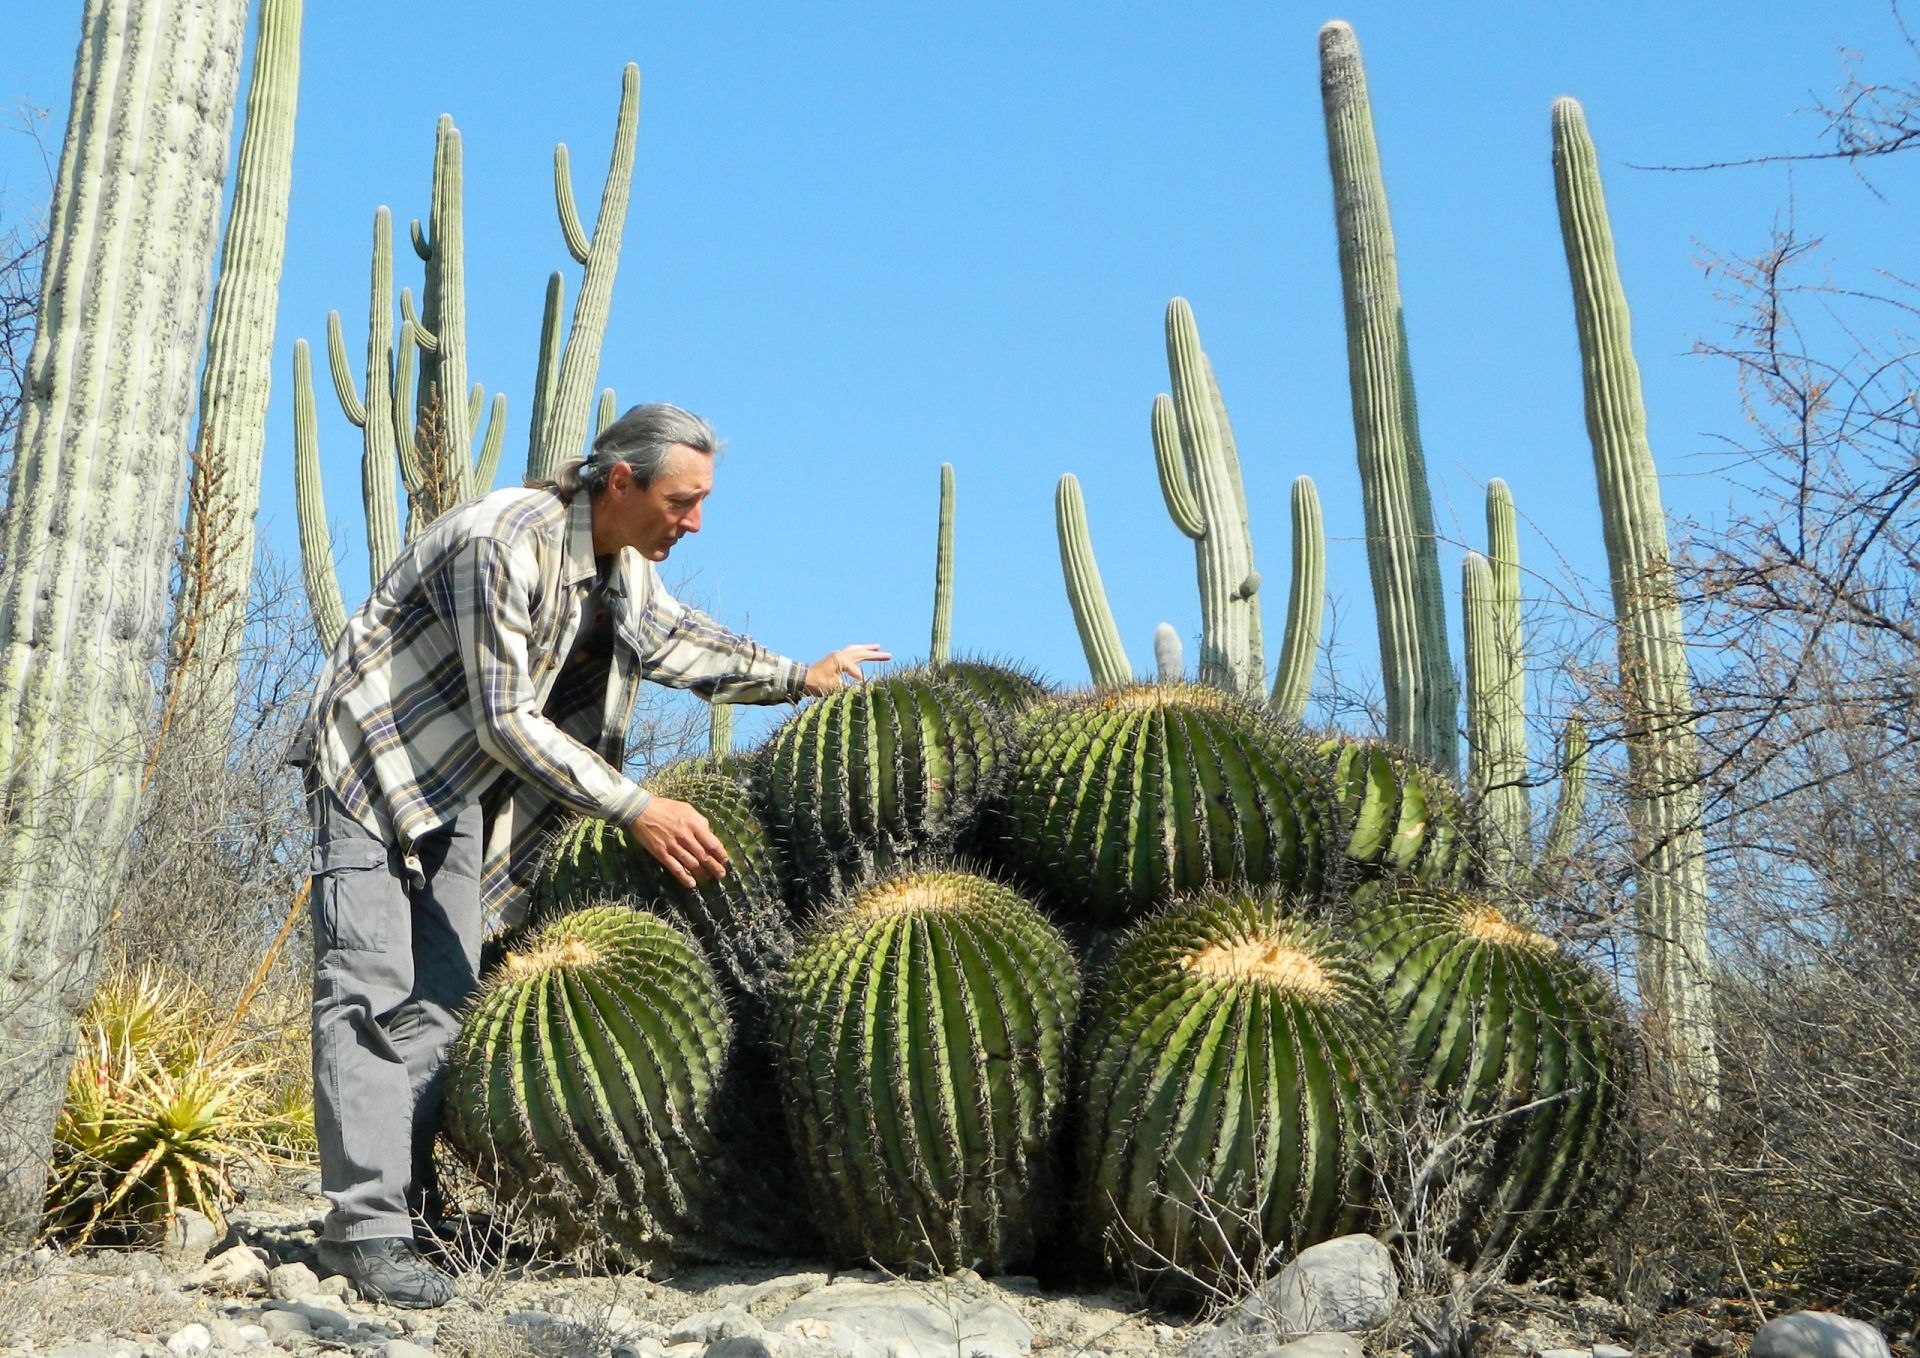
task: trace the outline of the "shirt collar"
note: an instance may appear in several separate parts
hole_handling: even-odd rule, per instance
[[[572,584],[596,577],[597,569],[593,546],[590,495],[583,489],[573,497],[568,507],[565,570],[565,583]]]

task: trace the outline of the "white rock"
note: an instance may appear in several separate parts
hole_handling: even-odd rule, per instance
[[[310,1334],[313,1328],[312,1323],[303,1315],[294,1311],[273,1309],[264,1312],[260,1318],[259,1325],[265,1332],[270,1343],[279,1344],[294,1336]]]
[[[301,1315],[315,1331],[327,1327],[341,1333],[351,1330],[356,1322],[353,1316],[336,1305],[327,1304],[326,1299],[304,1298],[275,1301],[268,1304],[269,1308],[262,1318],[263,1325],[268,1315],[285,1312]]]
[[[201,1358],[212,1345],[211,1333],[206,1325],[195,1322],[181,1327],[166,1340],[166,1351],[178,1358]]]
[[[1537,1358],[1595,1358],[1593,1351],[1588,1349],[1560,1348],[1552,1348],[1539,1350]]]
[[[665,1343],[669,1346],[684,1343],[714,1344],[723,1339],[745,1336],[757,1336],[764,1332],[764,1327],[759,1320],[739,1306],[729,1305],[716,1310],[698,1313],[682,1320],[667,1334]]]
[[[1248,1301],[1260,1303],[1286,1334],[1301,1335],[1334,1332],[1352,1333],[1373,1328],[1386,1320],[1399,1299],[1397,1274],[1387,1248],[1371,1236],[1355,1234],[1326,1241],[1302,1251]]]
[[[778,1314],[769,1325],[781,1335],[783,1352],[788,1335],[801,1340],[824,1341],[844,1358],[954,1358],[956,1352],[970,1358],[1020,1358],[1031,1351],[1033,1332],[1024,1320],[998,1296],[934,1284],[875,1284],[836,1282],[805,1297]]]
[[[658,1340],[650,1337],[639,1337],[625,1340],[615,1344],[611,1351],[611,1358],[665,1358],[665,1350]]]
[[[193,1271],[204,1264],[217,1238],[216,1228],[212,1220],[196,1210],[182,1207],[159,1228],[158,1252],[160,1260],[167,1268],[181,1272]]]
[[[705,1358],[776,1358],[776,1337],[763,1332],[756,1334],[742,1334],[721,1339],[709,1345],[705,1351]]]
[[[435,1358],[431,1349],[405,1339],[391,1339],[382,1345],[379,1351],[379,1358]]]
[[[287,1263],[271,1269],[268,1275],[269,1292],[275,1299],[288,1300],[314,1293],[318,1286],[318,1279],[312,1269],[301,1263]]]
[[[1632,1352],[1628,1349],[1609,1344],[1597,1343],[1592,1348],[1593,1358],[1633,1358]]]
[[[269,1285],[269,1270],[265,1259],[259,1252],[245,1245],[236,1245],[210,1258],[192,1277],[192,1283],[238,1294],[255,1294],[266,1291]]]
[[[319,1279],[308,1291],[294,1295],[346,1300],[355,1290],[352,1280],[341,1274],[332,1274]]]
[[[1309,1335],[1267,1351],[1261,1358],[1364,1358],[1362,1346],[1348,1333],[1323,1333]]]
[[[219,1316],[209,1320],[208,1325],[212,1344],[221,1351],[231,1352],[245,1346],[246,1341],[239,1335],[239,1326],[228,1317]]]
[[[1800,1311],[1768,1321],[1755,1335],[1751,1347],[1752,1358],[1888,1358],[1890,1351],[1886,1340],[1879,1330],[1864,1321],[1829,1312]]]
[[[271,1343],[271,1337],[266,1329],[262,1325],[249,1323],[236,1326],[236,1335],[242,1343],[250,1345]]]

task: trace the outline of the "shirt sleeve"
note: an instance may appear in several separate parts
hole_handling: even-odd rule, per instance
[[[710,616],[671,597],[648,565],[649,588],[637,626],[630,628],[641,641],[640,656],[643,677],[656,683],[690,690],[712,702],[759,704],[798,701],[805,691],[806,665],[766,648],[745,635],[731,631]]]
[[[555,801],[579,813],[624,825],[643,810],[652,797],[588,746],[568,735],[542,712],[535,685],[531,601],[538,574],[529,552],[516,552],[495,538],[475,538],[459,549],[451,565],[454,596],[453,617],[477,738],[482,749],[493,759],[548,793]],[[537,663],[555,665],[558,657],[547,656]]]

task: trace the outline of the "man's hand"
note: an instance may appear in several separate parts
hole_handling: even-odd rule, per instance
[[[655,795],[642,812],[627,824],[626,830],[686,888],[696,888],[700,880],[717,879],[725,875],[728,859],[725,848],[710,829],[707,819],[689,803]]]
[[[825,696],[839,690],[848,678],[855,682],[861,682],[865,679],[861,667],[864,663],[880,663],[891,659],[890,653],[871,643],[861,643],[840,648],[810,665],[806,671],[805,692],[814,696]]]

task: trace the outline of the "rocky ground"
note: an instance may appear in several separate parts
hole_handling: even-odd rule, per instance
[[[1270,1358],[1291,1333],[1326,1331],[1288,1346],[1285,1358],[1357,1358],[1362,1353],[1407,1352],[1442,1309],[1401,1295],[1383,1249],[1354,1236],[1282,1275],[1240,1308],[1204,1317],[1155,1310],[1126,1290],[1049,1291],[1030,1278],[899,1280],[870,1271],[832,1272],[804,1263],[692,1268],[670,1274],[591,1276],[559,1266],[538,1267],[477,1249],[453,1256],[461,1296],[439,1311],[411,1312],[360,1301],[342,1279],[316,1276],[312,1240],[325,1204],[296,1176],[258,1187],[234,1214],[223,1239],[176,1237],[169,1248],[67,1255],[44,1249],[0,1274],[0,1353],[85,1358],[196,1358],[227,1354],[266,1358],[346,1353],[368,1358],[1030,1358]],[[1626,1358],[1631,1352],[1672,1352],[1707,1358],[1746,1351],[1753,1331],[1709,1310],[1668,1317],[1658,1327],[1631,1326],[1622,1307],[1550,1280],[1533,1288],[1499,1288],[1476,1299],[1477,1334],[1424,1334],[1444,1351],[1553,1358]],[[1888,1351],[1853,1332],[1854,1346],[1822,1331],[1815,1347],[1752,1348],[1755,1358],[1874,1358]]]

